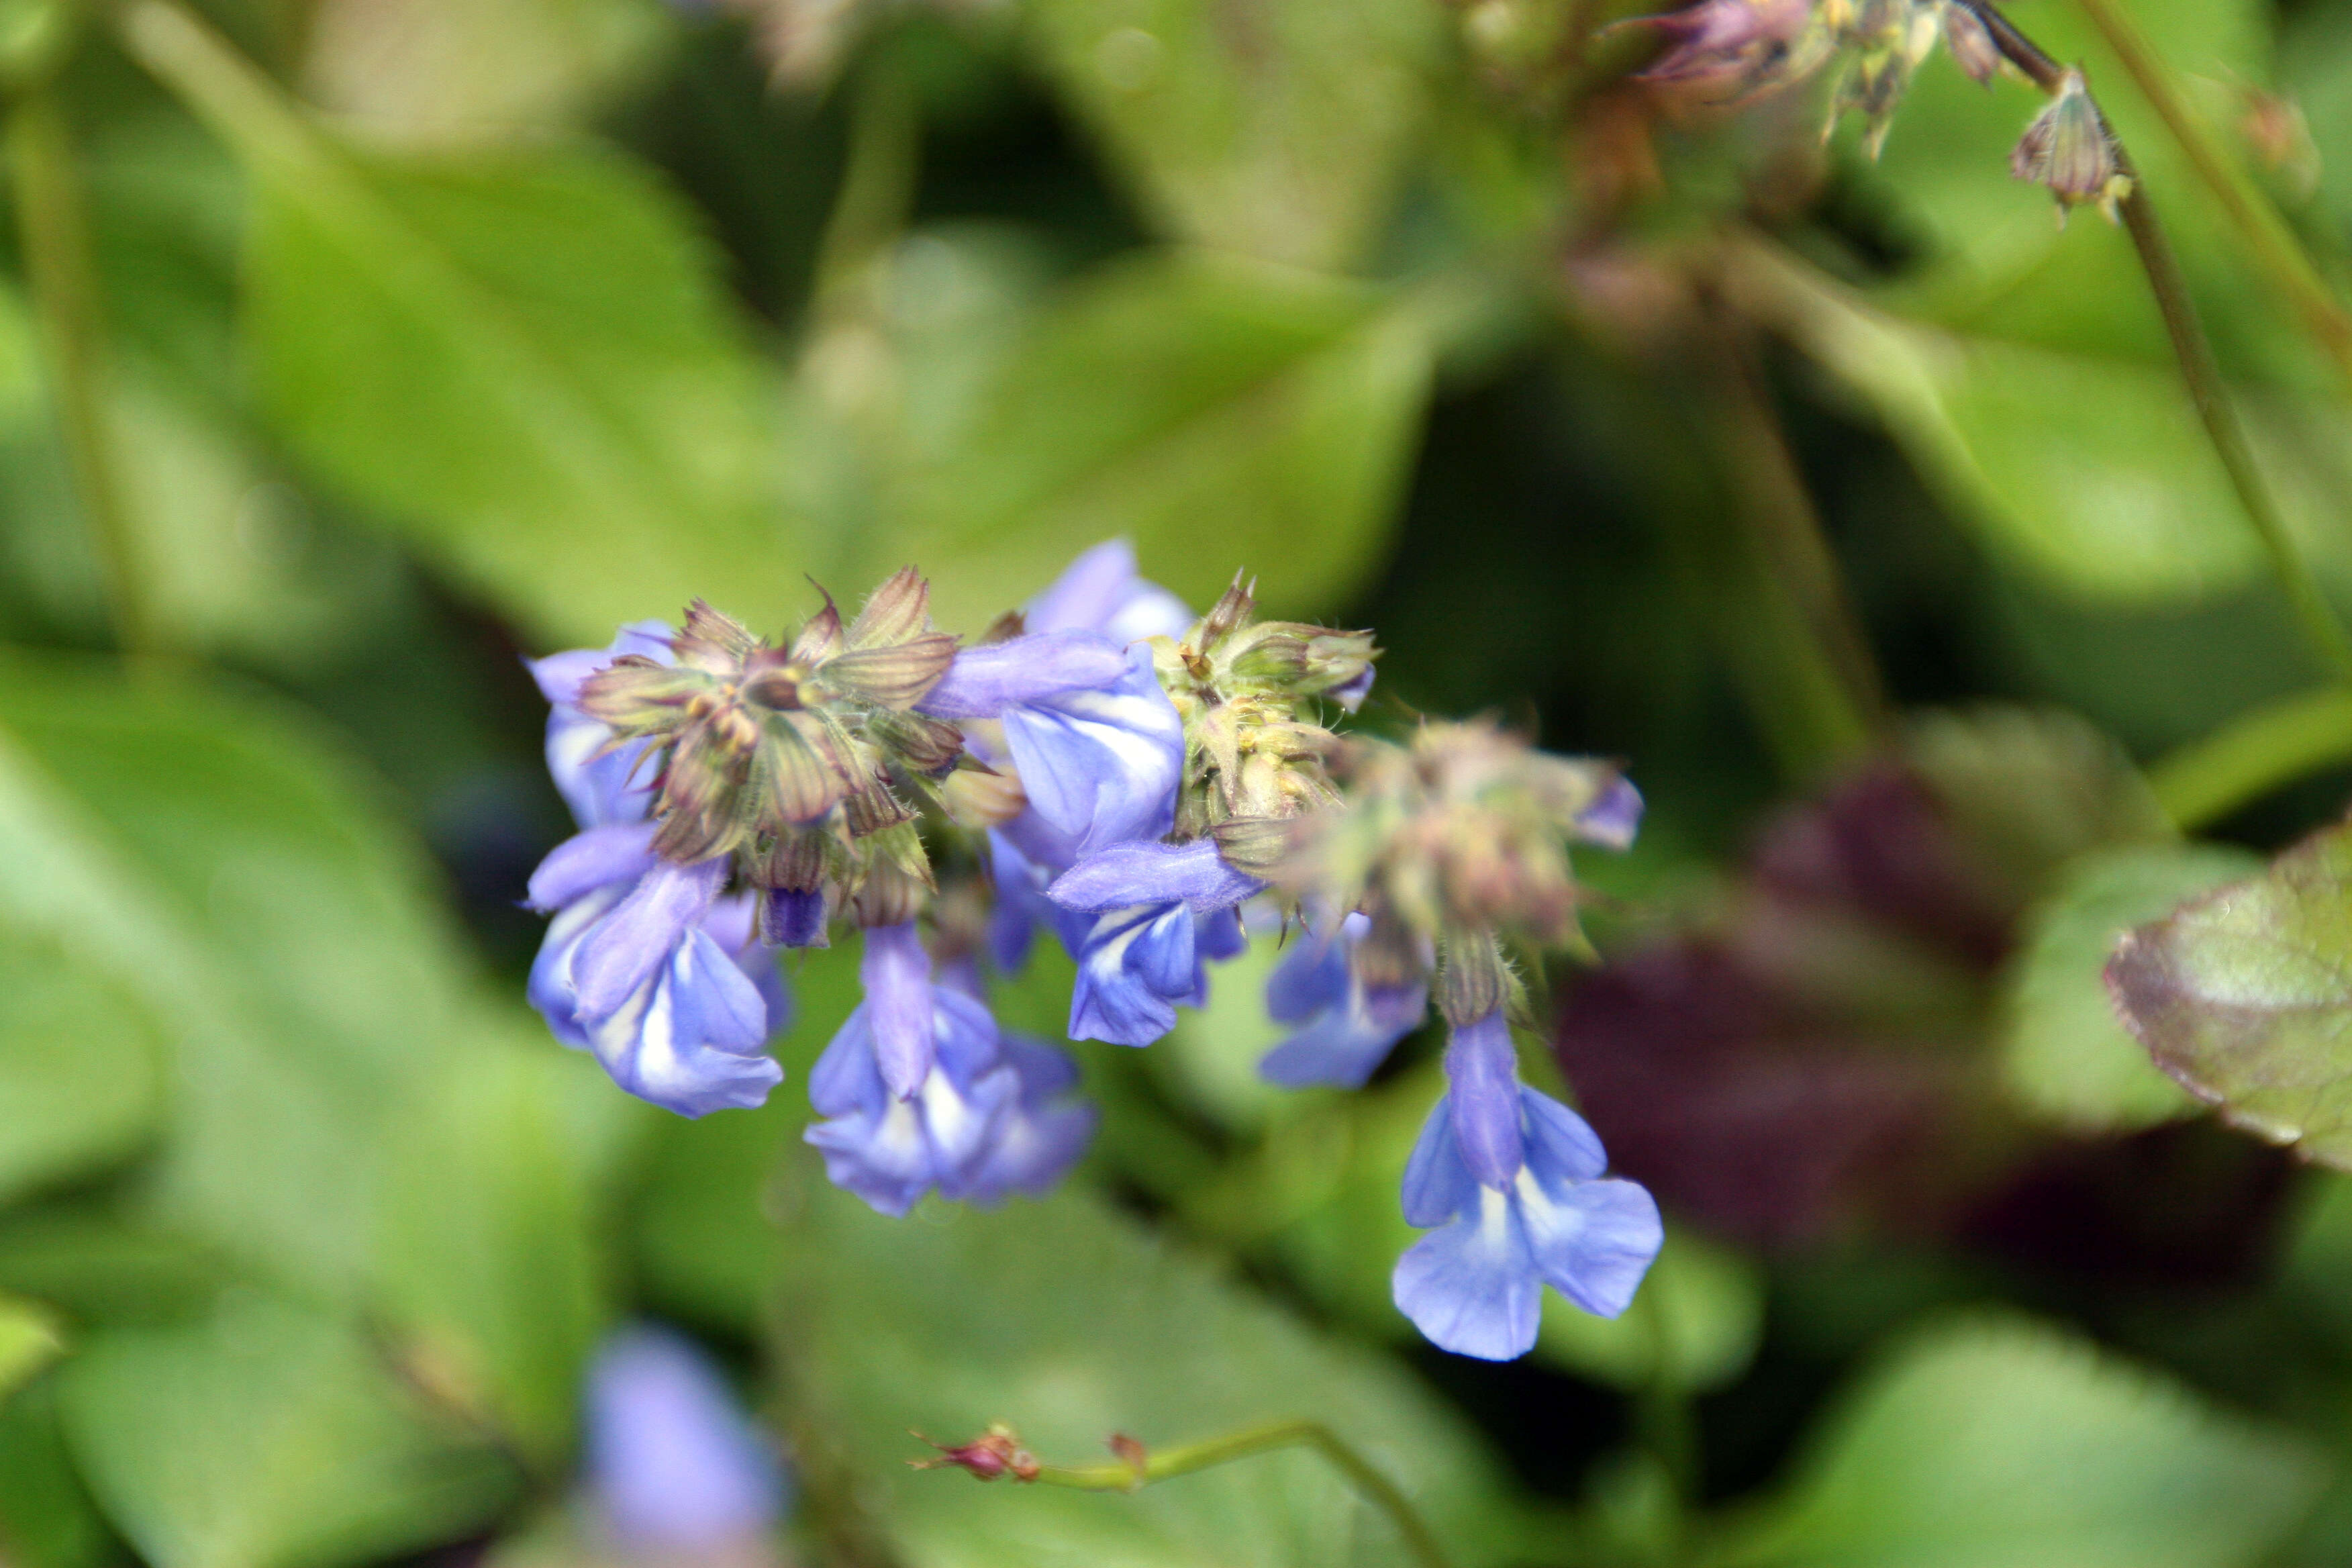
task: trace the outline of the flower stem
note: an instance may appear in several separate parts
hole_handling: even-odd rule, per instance
[[[2352,691],[2335,686],[2275,700],[2237,718],[2213,734],[2184,745],[2155,763],[2147,774],[2159,802],[2179,828],[2193,833],[2286,784],[2326,766],[2352,762]]]
[[[2185,100],[2173,75],[2116,0],[2076,0],[2079,5],[2110,47],[2244,239],[2252,257],[2295,309],[2347,382],[2352,382],[2352,315],[2325,283],[2304,249],[2274,208],[2250,188],[2246,177]]]
[[[1034,1477],[1035,1483],[1085,1490],[1129,1490],[1261,1454],[1294,1447],[1312,1448],[1340,1471],[1367,1500],[1389,1517],[1421,1568],[1449,1568],[1449,1561],[1430,1527],[1401,1489],[1374,1465],[1322,1423],[1307,1420],[1285,1420],[1248,1428],[1204,1441],[1141,1454],[1136,1463],[1118,1462],[1089,1467],[1040,1467]]]
[[[2116,143],[2118,170],[2132,180],[2129,193],[2120,203],[2120,213],[2158,305],[2191,401],[2245,512],[2263,543],[2295,617],[2315,655],[2336,674],[2352,679],[2352,640],[2294,541],[2253,458],[2175,255],[2127,153]],[[2056,93],[2066,73],[2064,68],[2014,26],[1990,0],[1956,0],[1980,21],[2003,56],[2046,92]]]
[[[21,89],[6,112],[5,139],[22,251],[61,440],[120,648],[128,655],[153,651],[152,606],[126,497],[119,451],[109,422],[102,313],[88,226],[68,127],[55,87],[46,82]]]

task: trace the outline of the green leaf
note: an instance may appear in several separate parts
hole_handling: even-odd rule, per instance
[[[2117,939],[2133,925],[2159,917],[2184,900],[2260,869],[2260,858],[2250,852],[2219,844],[2126,848],[2086,857],[2070,866],[2059,889],[2028,915],[2021,949],[2006,977],[2002,1071],[2010,1089],[2027,1108],[2061,1125],[2084,1133],[2143,1127],[2182,1116],[2194,1103],[2150,1063],[2147,1054],[2117,1019],[2103,974]]]
[[[2139,605],[2211,595],[2250,579],[2261,567],[2261,549],[2173,367],[2160,361],[2056,349],[1945,330],[1879,313],[1800,265],[1776,257],[1752,269],[1793,336],[1875,411],[1937,496],[2016,569],[2078,595]],[[2310,524],[2327,504],[2311,470],[2270,468],[2291,521]],[[2263,430],[2247,410],[2263,456],[2289,456]]]
[[[2190,900],[2166,919],[2133,930],[2107,965],[2107,976],[2126,1023],[2159,1066],[2242,1128],[2332,1164],[2352,1165],[2352,828],[2336,827],[2315,834],[2279,857],[2263,875]]]
[[[337,487],[402,525],[448,569],[549,640],[605,640],[615,623],[677,607],[717,582],[790,583],[790,554],[777,514],[772,429],[761,411],[761,374],[726,321],[710,257],[672,200],[625,159],[558,153],[466,162],[367,157],[333,143],[212,32],[178,10],[152,3],[133,9],[127,32],[141,60],[175,89],[236,150],[258,188],[247,259],[247,329],[263,399],[288,441]]]
[[[117,1331],[98,1335],[64,1371],[63,1397],[68,1436],[82,1472],[111,1519],[155,1568],[320,1568],[373,1560],[441,1542],[476,1523],[514,1493],[513,1470],[486,1449],[462,1447],[410,1405],[365,1342],[338,1320],[257,1293],[237,1292],[207,1321],[163,1329]]]
[[[2052,1328],[2017,1320],[1953,1321],[1922,1331],[1893,1349],[1863,1376],[1819,1436],[1785,1494],[1732,1531],[1706,1563],[1719,1568],[2231,1568],[2255,1563],[2309,1509],[2326,1478],[2322,1458],[2290,1436],[2212,1408],[2188,1391]]]
[[[112,1533],[74,1468],[60,1425],[56,1377],[41,1379],[0,1407],[0,1541],[5,1541],[10,1563],[25,1568],[108,1568],[129,1556]]]
[[[375,1253],[380,1295],[398,1326],[404,1362],[444,1398],[502,1434],[526,1459],[554,1474],[572,1442],[581,1372],[612,1311],[604,1285],[613,1271],[598,1243],[605,1228],[599,1166],[620,1138],[642,1126],[645,1107],[617,1092],[591,1058],[553,1048],[537,1018],[484,1021],[474,1043],[442,1071],[415,1084],[391,1142],[383,1237]]]
[[[1294,265],[1339,268],[1360,258],[1387,217],[1402,167],[1426,112],[1427,82],[1443,46],[1444,14],[1409,0],[1373,0],[1337,8],[1316,0],[1274,0],[1236,12],[1208,0],[1026,0],[1024,15],[1037,54],[1060,93],[1091,129],[1151,216],[1170,236]]]
[[[0,1202],[11,1201],[41,1185],[92,1172],[134,1151],[152,1133],[161,1110],[163,1034],[145,1004],[119,981],[79,959],[55,938],[21,933],[0,923]]]
[[[51,1312],[32,1302],[0,1297],[0,1403],[5,1402],[39,1373],[53,1363],[66,1351],[65,1332]]]
[[[132,686],[90,664],[11,657],[0,662],[0,921],[60,943],[137,1000],[170,1035],[174,1078],[151,1194],[155,1211],[231,1249],[335,1289],[363,1279],[386,1121],[402,1080],[431,1071],[461,1026],[462,974],[451,932],[426,899],[424,858],[366,804],[366,786],[273,709],[162,679]]]
[[[1003,1419],[1048,1463],[1098,1463],[1107,1434],[1123,1431],[1149,1446],[1201,1440],[1268,1419],[1311,1415],[1358,1446],[1415,1500],[1461,1563],[1489,1562],[1515,1517],[1469,1431],[1401,1369],[1311,1331],[1077,1190],[992,1212],[938,1209],[894,1222],[823,1184],[814,1156],[796,1152],[785,1194],[786,1283],[777,1303],[775,1347],[872,1501],[868,1510],[909,1568],[1027,1568],[1116,1563],[1129,1568],[1405,1563],[1391,1529],[1313,1455],[1288,1452],[1237,1463],[1129,1496],[971,1486],[962,1476],[909,1472],[901,1462],[919,1454],[907,1427],[960,1439]]]
[[[1377,566],[1409,467],[1429,385],[1431,342],[1441,304],[1225,257],[1155,253],[1097,271],[1041,316],[975,405],[984,411],[939,458],[916,464],[886,525],[847,541],[858,563],[846,575],[866,582],[911,559],[933,577],[941,624],[977,626],[1033,595],[1080,550],[1113,534],[1133,538],[1146,571],[1195,604],[1207,604],[1244,564],[1281,603],[1308,607],[1340,601]]]

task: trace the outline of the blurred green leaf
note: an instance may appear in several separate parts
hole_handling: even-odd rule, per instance
[[[2145,1127],[2187,1114],[2195,1103],[2151,1064],[2146,1052],[2117,1020],[2103,973],[2117,938],[2136,924],[2160,917],[2185,900],[2259,870],[2261,859],[2248,851],[2219,844],[2126,848],[2085,857],[2070,865],[2058,889],[2029,913],[2021,945],[2005,978],[2007,1020],[2002,1047],[2002,1073],[2012,1093],[2030,1110],[2063,1126],[2084,1132]]]
[[[160,1211],[236,1249],[323,1283],[355,1284],[362,1276],[378,1183],[381,1137],[399,1080],[431,1069],[458,1026],[459,969],[451,933],[427,900],[422,858],[367,803],[367,786],[272,709],[163,679],[132,686],[89,664],[13,658],[0,662],[0,915],[18,929],[47,933],[136,996],[171,1034],[176,1071],[153,1192]]]
[[[550,640],[605,641],[615,623],[675,609],[715,583],[789,584],[792,560],[778,511],[773,428],[761,409],[760,370],[736,341],[714,279],[714,261],[674,202],[624,158],[553,153],[462,162],[366,156],[334,144],[220,39],[182,11],[151,1],[133,9],[128,33],[142,62],[186,98],[244,159],[259,194],[247,254],[247,325],[263,399],[288,441],[341,489],[404,525],[446,566]]]
[[[187,1319],[206,1311],[229,1277],[223,1259],[201,1243],[184,1234],[120,1214],[115,1205],[80,1200],[15,1209],[0,1224],[0,1289],[43,1300],[79,1326],[149,1325]]]
[[[159,1115],[164,1063],[162,1031],[145,1004],[121,981],[82,961],[55,938],[24,934],[0,924],[0,1201],[10,1201],[44,1184],[89,1173],[133,1151],[151,1135]]]
[[[397,1322],[406,1363],[447,1400],[502,1434],[528,1460],[554,1474],[572,1443],[581,1371],[612,1310],[605,1288],[614,1268],[600,1244],[605,1206],[595,1178],[600,1150],[642,1124],[643,1105],[618,1093],[591,1058],[550,1048],[537,1021],[485,1026],[446,1070],[415,1083],[392,1135],[384,1237],[376,1254],[382,1298]]]
[[[444,146],[528,140],[562,132],[641,70],[665,38],[668,18],[656,0],[322,0],[310,15],[301,77],[310,96],[371,136],[414,146]]]
[[[1040,1568],[1116,1563],[1126,1568],[1406,1563],[1391,1529],[1314,1456],[1290,1452],[1229,1466],[1132,1495],[1091,1495],[1045,1489],[973,1489],[961,1476],[910,1473],[908,1426],[958,1440],[1004,1419],[1048,1462],[1091,1463],[1114,1430],[1155,1446],[1198,1440],[1262,1420],[1312,1415],[1360,1447],[1416,1500],[1461,1563],[1492,1562],[1515,1516],[1477,1445],[1456,1419],[1391,1364],[1315,1334],[1076,1190],[992,1213],[934,1208],[892,1222],[822,1183],[814,1155],[795,1152],[785,1209],[786,1283],[777,1303],[775,1347],[809,1402],[804,1411],[840,1441],[847,1471],[873,1489],[867,1510],[911,1568]]]
[[[487,1449],[461,1447],[415,1411],[364,1342],[336,1319],[257,1293],[238,1292],[208,1321],[161,1329],[116,1331],[96,1336],[64,1372],[63,1399],[68,1438],[85,1477],[114,1521],[154,1568],[330,1568],[436,1544],[478,1523],[514,1494],[513,1470]]]
[[[128,1559],[74,1468],[60,1426],[56,1376],[41,1379],[0,1407],[0,1547],[17,1568],[96,1568]]]
[[[1024,16],[1040,58],[1059,91],[1105,146],[1115,167],[1170,236],[1295,265],[1331,268],[1359,261],[1387,216],[1403,163],[1426,113],[1427,80],[1444,53],[1444,12],[1409,0],[1373,0],[1337,8],[1316,0],[1279,0],[1239,9],[1204,0],[1024,0]]]
[[[2341,956],[2352,949],[2352,828],[2334,827],[2315,835],[2281,855],[2263,874],[2187,902],[2168,917],[2133,931],[2108,963],[2107,976],[2129,1026],[2158,1064],[2198,1094],[2219,1104],[2224,1120],[2331,1164],[2352,1164],[2352,983]]]
[[[1879,313],[1800,266],[1758,254],[1751,274],[1798,341],[1874,410],[1937,495],[2016,567],[2078,595],[2140,605],[2210,595],[2247,580],[2262,566],[2260,545],[2209,445],[2176,370],[2166,363],[2060,350],[1941,330]],[[2326,515],[2334,501],[2310,469],[2284,470],[2273,462],[2269,471],[2291,521],[2302,526]],[[2264,458],[2284,455],[2252,408],[2248,420]]]
[[[40,1372],[51,1365],[67,1349],[63,1331],[52,1314],[34,1302],[0,1297],[0,1404],[6,1401]]]
[[[1261,575],[1276,604],[1307,607],[1335,603],[1361,584],[1378,563],[1417,442],[1442,301],[1433,296],[1399,296],[1228,257],[1168,252],[1120,262],[1090,276],[1044,313],[976,404],[983,411],[940,458],[919,463],[905,482],[900,521],[846,540],[865,582],[913,559],[935,578],[942,624],[978,626],[1032,595],[1082,548],[1115,534],[1134,539],[1145,570],[1195,604],[1210,603],[1239,566]]]
[[[1725,1568],[2226,1568],[2256,1563],[2311,1507],[2327,1475],[2321,1456],[2286,1434],[2211,1408],[2188,1391],[2054,1329],[2025,1321],[1957,1321],[1918,1331],[1867,1371],[1818,1437],[1785,1496],[1732,1531],[1706,1562]]]

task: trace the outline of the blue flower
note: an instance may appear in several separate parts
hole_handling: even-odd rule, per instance
[[[1575,826],[1579,836],[1601,847],[1622,851],[1632,847],[1643,814],[1644,801],[1633,783],[1621,775],[1612,780],[1597,800],[1576,816]]]
[[[1120,646],[1158,636],[1179,637],[1194,620],[1191,611],[1173,594],[1139,576],[1133,547],[1126,539],[1114,539],[1087,550],[1074,560],[1057,580],[1025,607],[1024,625],[1033,633],[1076,628],[1098,632]]]
[[[934,1188],[946,1197],[993,1204],[1014,1191],[1039,1193],[1059,1179],[1092,1135],[1093,1111],[1066,1099],[1076,1075],[1066,1057],[1047,1046],[1003,1037],[978,994],[977,974],[960,963],[937,982],[912,923],[867,930],[861,971],[867,994],[824,1051],[810,1077],[811,1101],[826,1120],[806,1130],[804,1139],[822,1152],[830,1179],[887,1215],[900,1215]]]
[[[1260,889],[1262,884],[1223,864],[1212,839],[1179,846],[1153,843],[1118,844],[1082,862],[1051,884],[1049,898],[1062,910],[1096,917],[1080,945],[1068,1032],[1071,1037],[1139,1047],[1150,1045],[1174,1026],[1176,1004],[1199,1006],[1206,1000],[1205,960],[1235,957],[1247,942],[1233,907]]]
[[[1657,1207],[1646,1190],[1629,1181],[1604,1178],[1606,1156],[1591,1129],[1569,1108],[1517,1083],[1507,1026],[1498,1011],[1455,1030],[1447,1052],[1450,1090],[1435,1106],[1410,1160],[1403,1184],[1403,1208],[1410,1224],[1433,1229],[1399,1259],[1392,1283],[1394,1303],[1432,1342],[1451,1352],[1490,1360],[1512,1360],[1533,1347],[1539,1325],[1541,1287],[1548,1282],[1585,1310],[1611,1318],[1625,1310],[1664,1238]]]
[[[530,975],[529,995],[562,1044],[592,1051],[620,1088],[685,1116],[761,1105],[783,1071],[764,1051],[766,1040],[789,1015],[789,1002],[767,949],[755,941],[751,897],[719,898],[727,873],[723,860],[682,868],[653,856],[649,824],[616,824],[587,830],[552,851],[531,879],[531,904],[555,912]]]
[[[619,1331],[605,1341],[590,1370],[585,1389],[585,1473],[593,1509],[616,1542],[635,1557],[682,1558],[756,1542],[777,1524],[788,1503],[786,1479],[774,1453],[740,1409],[717,1370],[691,1341],[666,1329],[640,1325]]]
[[[1267,982],[1267,1011],[1276,1022],[1303,1026],[1260,1061],[1259,1072],[1268,1081],[1292,1089],[1321,1084],[1360,1089],[1401,1039],[1419,1026],[1426,1009],[1427,985],[1367,986],[1353,963],[1355,949],[1370,930],[1370,921],[1360,913],[1349,915],[1335,933],[1307,937],[1286,957]]]
[[[583,828],[646,819],[652,800],[650,779],[637,776],[646,742],[637,742],[607,752],[612,731],[580,710],[576,702],[583,682],[623,654],[639,654],[666,665],[674,662],[670,626],[655,620],[624,626],[608,649],[569,650],[527,663],[551,709],[544,749],[550,774]]]

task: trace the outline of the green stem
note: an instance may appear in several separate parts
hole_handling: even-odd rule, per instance
[[[25,88],[8,110],[5,135],[26,268],[61,440],[120,647],[127,654],[146,654],[154,648],[152,605],[121,476],[121,458],[108,417],[103,319],[89,231],[68,128],[55,87],[45,84]]]
[[[2352,640],[2295,544],[2253,458],[2174,252],[2132,163],[2118,142],[2116,148],[2118,169],[2132,180],[2129,193],[2120,204],[2121,216],[2155,297],[2187,388],[2213,448],[2265,548],[2292,610],[2314,653],[2335,673],[2352,679]],[[1983,23],[2000,53],[2045,91],[2057,92],[2066,70],[2011,24],[1990,0],[1958,0]]]
[[[2186,100],[2168,68],[2116,0],[2076,0],[2115,53],[2244,239],[2257,263],[2294,307],[2347,382],[2352,382],[2352,316],[2328,288],[2304,249],[2273,207],[2250,187],[2245,176]]]
[[[2154,764],[2147,774],[2160,804],[2181,831],[2193,832],[2287,784],[2326,766],[2352,762],[2352,691],[2332,687],[2281,699],[2238,717],[2216,733],[2180,747]]]
[[[1388,1516],[1421,1568],[1449,1568],[1449,1561],[1435,1536],[1404,1493],[1369,1460],[1324,1425],[1311,1420],[1286,1420],[1249,1428],[1198,1443],[1145,1453],[1137,1465],[1119,1462],[1090,1467],[1040,1467],[1034,1477],[1035,1483],[1085,1490],[1129,1490],[1255,1456],[1292,1447],[1312,1448],[1341,1472],[1365,1499]]]

